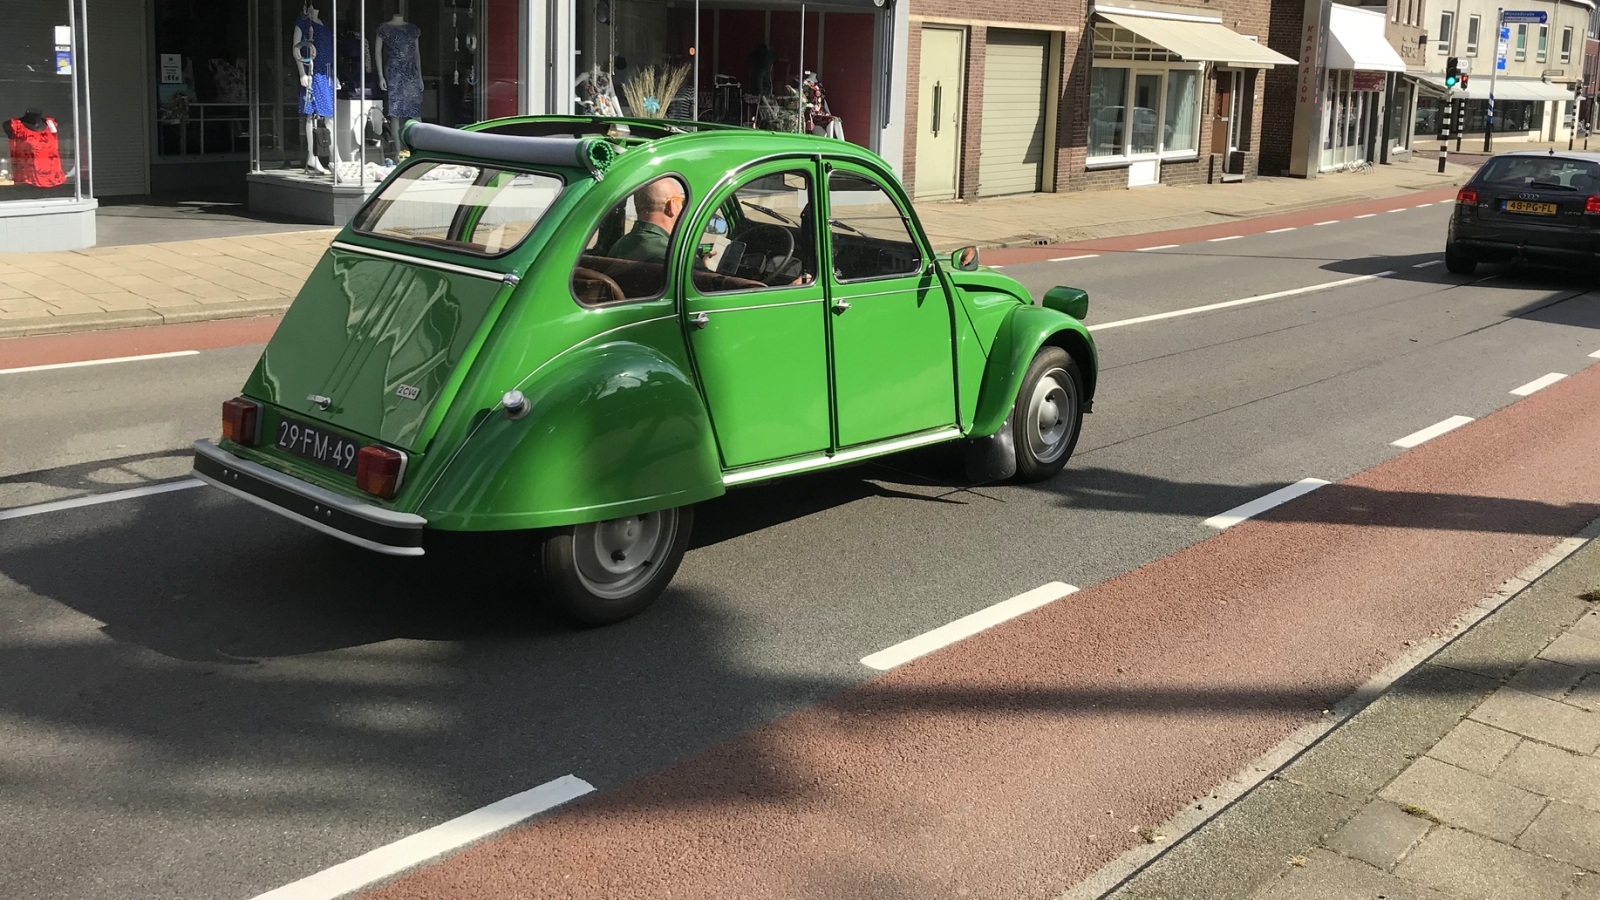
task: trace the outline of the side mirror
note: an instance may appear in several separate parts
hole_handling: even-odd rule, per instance
[[[978,248],[974,246],[967,246],[952,252],[950,259],[952,266],[961,271],[972,271],[977,269],[979,265],[978,258]]]
[[[709,221],[706,227],[705,232],[712,235],[726,235],[729,230],[727,219],[719,214],[713,216]]]

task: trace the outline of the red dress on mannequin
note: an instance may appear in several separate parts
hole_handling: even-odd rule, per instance
[[[38,132],[31,129],[20,119],[13,119],[8,123],[10,156],[12,160],[15,182],[41,188],[61,186],[66,181],[60,160],[55,120],[46,117],[46,127]]]

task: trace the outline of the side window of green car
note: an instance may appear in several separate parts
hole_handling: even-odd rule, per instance
[[[666,286],[668,253],[680,220],[687,210],[688,190],[683,181],[675,176],[662,176],[646,183],[613,207],[597,224],[575,266],[572,276],[572,290],[578,302],[585,305],[598,305],[654,299],[663,295]]]
[[[699,240],[694,277],[696,288],[707,294],[812,283],[816,271],[815,236],[810,173],[803,168],[760,175],[739,186],[711,218]]]
[[[829,228],[835,277],[841,282],[914,274],[921,270],[921,253],[910,231],[906,217],[881,185],[865,175],[848,171],[834,171],[828,175],[829,205]]]

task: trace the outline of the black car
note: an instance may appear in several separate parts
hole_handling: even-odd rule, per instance
[[[1600,260],[1600,153],[1575,152],[1559,153],[1552,151],[1515,151],[1490,158],[1458,193],[1456,205],[1449,224],[1445,260],[1449,272],[1471,275],[1479,261],[1516,261],[1567,266],[1593,271]]]

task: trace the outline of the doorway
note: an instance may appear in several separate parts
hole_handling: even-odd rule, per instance
[[[1134,72],[1130,113],[1128,121],[1129,137],[1128,150],[1131,160],[1129,171],[1129,187],[1158,184],[1160,176],[1161,125],[1163,113],[1163,91],[1164,71]]]
[[[922,31],[916,155],[915,200],[951,199],[957,196],[961,140],[961,112],[964,84],[966,31],[961,29],[925,27]]]

